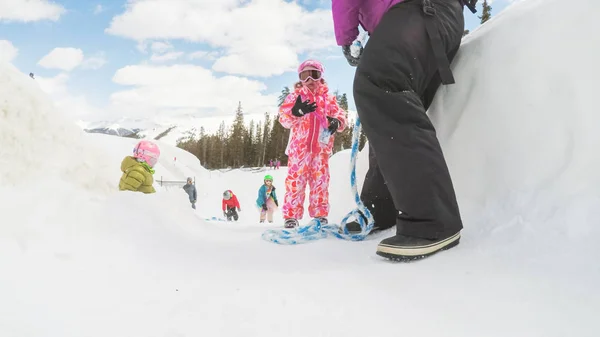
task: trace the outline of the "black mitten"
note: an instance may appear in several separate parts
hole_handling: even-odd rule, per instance
[[[353,56],[351,52],[351,45],[347,45],[342,47],[343,51],[343,53],[348,62],[350,66],[356,67],[358,65],[363,49],[361,45],[359,55],[356,57]]]
[[[327,116],[328,124],[328,129],[331,134],[334,134],[337,130],[339,128],[340,124],[339,120],[331,117]]]
[[[291,110],[292,114],[297,117],[301,117],[308,113],[312,112],[316,110],[316,103],[313,103],[315,102],[309,104],[309,100],[302,102],[301,97],[299,94],[294,105]]]
[[[267,204],[265,203],[262,205],[262,209],[265,211],[269,210],[268,209]]]

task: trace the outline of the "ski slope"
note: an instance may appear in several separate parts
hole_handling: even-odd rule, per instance
[[[205,170],[194,156],[158,140],[162,153],[155,176],[176,180],[195,176],[199,195],[198,210],[192,210],[186,194],[180,188],[161,188],[153,195],[117,191],[121,158],[130,154],[137,140],[83,132],[64,117],[32,80],[8,63],[0,63],[0,302],[0,336],[88,337],[277,336],[404,336],[527,337],[597,336],[600,272],[597,266],[600,210],[599,133],[600,117],[595,99],[594,74],[599,74],[600,41],[592,32],[600,31],[600,25],[594,15],[600,11],[599,2],[582,0],[577,7],[553,0],[528,0],[512,7],[467,36],[453,68],[458,83],[441,89],[430,112],[449,162],[465,224],[460,246],[414,264],[391,263],[374,254],[378,241],[394,233],[391,229],[360,243],[329,239],[298,246],[280,246],[263,241],[259,236],[269,225],[259,224],[254,202],[264,174],[271,173],[283,201],[285,169],[257,172],[238,170],[223,172]],[[331,221],[338,221],[353,208],[349,182],[349,151],[331,157]],[[242,209],[238,223],[204,222],[204,217],[221,215],[221,192],[230,188],[239,196]],[[358,178],[366,173],[367,153],[363,150],[358,161]],[[276,226],[282,226],[281,213],[276,213]]]

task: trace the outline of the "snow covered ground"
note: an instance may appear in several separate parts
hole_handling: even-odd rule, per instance
[[[391,263],[375,255],[377,242],[393,233],[393,229],[360,243],[329,239],[298,246],[279,246],[260,239],[266,225],[257,225],[258,213],[253,205],[265,171],[206,171],[194,156],[159,141],[162,153],[155,178],[184,180],[188,176],[196,177],[199,196],[198,211],[191,210],[186,194],[178,188],[160,188],[152,195],[116,191],[121,158],[130,154],[136,139],[85,133],[64,118],[32,80],[8,64],[0,64],[0,298],[0,336],[88,337],[277,336],[544,336],[596,336],[600,306],[600,269],[597,262],[600,248],[595,242],[600,232],[600,160],[595,75],[600,73],[600,39],[591,32],[600,31],[598,1],[584,1],[586,9],[556,0],[531,0],[519,3],[468,36],[454,66],[457,84],[442,88],[431,111],[453,176],[465,224],[460,246],[415,264]],[[348,182],[348,151],[332,156],[331,221],[339,221],[353,206]],[[219,216],[222,190],[231,188],[241,200],[240,222],[228,224],[202,221],[206,216]],[[273,173],[282,200],[284,168]],[[366,173],[366,152],[362,152],[358,164],[358,177]],[[282,225],[280,212],[275,225]]]

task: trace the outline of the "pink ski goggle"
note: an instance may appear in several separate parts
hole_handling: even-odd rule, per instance
[[[302,82],[305,82],[309,80],[307,79],[312,79],[313,81],[317,81],[321,79],[321,72],[317,70],[305,70],[301,72],[300,71],[299,77]]]

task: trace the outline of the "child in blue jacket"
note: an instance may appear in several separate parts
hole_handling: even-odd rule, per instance
[[[260,210],[260,223],[264,223],[265,219],[267,219],[269,223],[273,223],[273,214],[278,206],[278,202],[275,190],[277,189],[273,185],[273,177],[270,175],[266,175],[264,178],[264,184],[260,188],[258,192],[258,197],[256,203]]]

